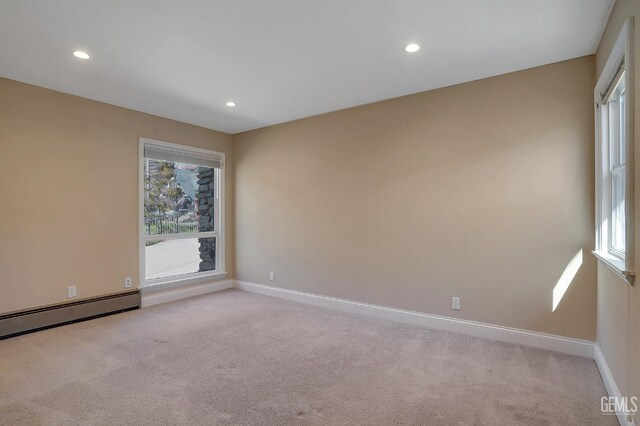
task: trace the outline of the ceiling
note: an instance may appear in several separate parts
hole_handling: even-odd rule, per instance
[[[594,53],[614,0],[187,0],[0,0],[0,76],[225,132],[236,133],[317,114],[537,66]],[[403,50],[411,41],[420,44],[422,50],[412,55]],[[73,57],[73,50],[84,50],[92,56],[88,61]],[[235,109],[224,106],[229,99],[237,103]]]

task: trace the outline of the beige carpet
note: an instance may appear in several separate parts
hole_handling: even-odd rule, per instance
[[[203,425],[227,424],[258,425],[316,424],[515,425],[616,425],[616,418],[600,414],[600,398],[606,392],[592,360],[341,313],[233,290],[66,326],[0,341],[0,424],[5,425],[163,425],[174,424]]]

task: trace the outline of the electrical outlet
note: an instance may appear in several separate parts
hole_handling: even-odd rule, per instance
[[[451,308],[453,310],[460,310],[461,308],[461,306],[460,297],[452,297]]]
[[[270,272],[270,273],[269,277],[270,281],[275,281],[275,272]]]
[[[131,288],[132,286],[132,278],[130,277],[126,277],[124,280],[124,287],[127,288]]]
[[[75,285],[73,286],[69,286],[68,289],[68,297],[71,298],[76,297],[77,295],[76,287]]]

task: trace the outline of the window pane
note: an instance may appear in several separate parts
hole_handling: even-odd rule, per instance
[[[609,152],[610,158],[609,165],[610,171],[620,164],[620,125],[619,121],[620,115],[620,105],[617,96],[613,95],[607,105],[608,109],[609,125]]]
[[[620,253],[624,253],[625,249],[625,174],[623,170],[612,175],[612,206],[611,239],[611,249]]]
[[[607,105],[609,121],[608,125],[609,129],[609,139],[610,171],[625,162],[625,74],[623,73],[613,90]]]
[[[215,261],[216,241],[215,237],[209,238],[182,238],[178,239],[147,241],[145,248],[145,263],[146,279],[151,279],[171,277],[199,272],[212,271],[216,269]]]
[[[625,163],[625,109],[625,94],[624,90],[620,93],[619,102],[619,117],[618,121],[619,125],[619,150],[620,162],[621,164]],[[621,82],[624,88],[624,76]]]
[[[155,235],[214,231],[215,217],[215,169],[206,167],[149,159],[145,159],[144,205],[145,223],[144,235]]]

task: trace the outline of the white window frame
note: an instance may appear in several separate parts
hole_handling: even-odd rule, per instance
[[[632,40],[633,18],[629,18],[624,24],[594,90],[596,153],[596,247],[593,253],[603,263],[629,283],[633,285],[635,275],[634,268],[634,246],[633,215],[634,207],[633,192],[634,184],[633,180],[634,144],[633,130],[634,66],[633,50],[630,44]],[[624,66],[625,114],[625,130],[624,135],[625,161],[623,167],[625,171],[625,246],[624,253],[614,250],[610,243],[611,239],[610,232],[612,210],[611,206],[612,186],[610,180],[611,171],[609,161],[610,146],[608,132],[610,127],[603,121],[609,117],[603,104],[603,93],[607,92],[617,75],[622,64]]]
[[[139,202],[139,225],[138,229],[139,245],[139,287],[146,290],[172,287],[191,284],[214,279],[221,279],[226,277],[225,262],[225,163],[225,153],[198,148],[140,137],[139,144],[138,184]],[[216,237],[216,249],[215,270],[161,278],[146,279],[145,242],[151,238],[145,234],[144,211],[144,168],[145,156],[144,152],[145,146],[151,146],[162,147],[180,151],[186,154],[202,154],[221,158],[221,167],[217,173],[218,211],[213,231],[164,235],[163,239],[210,237]]]

